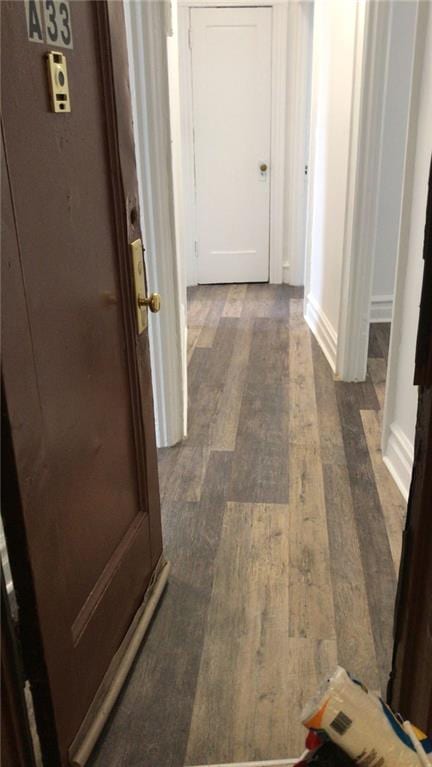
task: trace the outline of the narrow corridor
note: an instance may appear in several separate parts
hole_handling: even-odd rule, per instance
[[[305,736],[299,720],[301,708],[325,674],[339,662],[373,689],[385,688],[390,667],[393,610],[405,504],[382,460],[380,449],[380,421],[384,394],[388,332],[385,326],[372,326],[368,381],[358,384],[335,383],[328,364],[303,319],[301,290],[285,286],[243,285],[192,288],[189,292],[189,435],[183,445],[159,451],[165,551],[173,566],[168,588],[108,725],[90,763],[95,767],[171,767],[294,757],[302,751]]]

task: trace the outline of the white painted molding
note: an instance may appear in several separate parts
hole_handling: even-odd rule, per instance
[[[288,17],[288,8],[289,0],[274,0],[262,3],[257,0],[234,2],[227,0],[220,0],[216,3],[203,0],[189,0],[185,2],[179,2],[178,11],[179,73],[181,123],[183,223],[182,229],[184,240],[183,256],[188,264],[187,277],[187,285],[194,285],[198,284],[198,267],[195,251],[196,229],[194,135],[193,127],[192,52],[189,46],[190,9],[194,7],[272,6],[272,89],[270,189],[271,206],[270,213],[270,282],[282,284],[283,274],[283,259],[285,228],[284,221],[286,105],[286,89]]]
[[[366,378],[369,331],[369,321],[374,261],[373,257],[378,207],[377,170],[379,166],[383,116],[383,84],[388,52],[389,28],[389,3],[358,3],[356,25],[356,57],[353,76],[353,98],[351,122],[350,155],[347,188],[347,199],[344,240],[341,300],[338,333],[338,344],[336,370],[339,379],[346,381],[362,381]]]
[[[386,323],[391,322],[392,318],[393,304],[393,295],[375,295],[377,296],[372,296],[370,308],[370,322],[375,323]]]
[[[208,8],[223,7],[271,7],[280,4],[285,4],[288,2],[295,4],[306,1],[304,0],[178,0],[178,6],[191,8],[198,7]],[[305,0],[309,2],[314,0]]]
[[[165,42],[166,22],[164,3],[159,2],[145,3],[126,2],[125,9],[138,181],[139,185],[141,221],[148,277],[149,289],[161,292],[162,306],[160,314],[149,317],[149,331],[157,442],[159,446],[173,445],[184,437],[184,380],[183,376],[184,322],[181,306],[179,276],[176,259],[172,172],[170,157],[168,76],[165,46],[161,46],[161,39]]]
[[[269,279],[270,283],[278,284],[283,282],[283,269],[282,265],[283,257],[285,227],[284,223],[285,211],[284,207],[285,193],[285,154],[287,55],[288,16],[288,3],[276,3],[272,9],[272,69],[271,120],[271,154],[270,177],[270,258]]]
[[[331,367],[334,374],[336,370],[337,333],[328,318],[317,303],[312,295],[308,294],[306,301],[305,312],[305,319],[318,342]]]
[[[414,448],[412,444],[398,425],[394,422],[390,426],[388,439],[383,454],[383,459],[405,500],[407,501],[409,493],[414,457]]]
[[[182,154],[180,121],[181,117],[179,98],[178,35],[178,7],[176,3],[166,4],[170,11],[169,27],[170,33],[167,37],[167,55],[168,77],[170,129],[172,161],[172,169],[176,247],[176,269],[179,294],[180,316],[180,334],[182,341],[181,353],[182,361],[183,422],[183,435],[187,436],[188,396],[187,332],[187,294],[186,263],[183,255],[185,248],[183,229],[184,222],[183,207],[183,198],[181,192],[181,158]]]
[[[304,286],[305,278],[306,219],[308,177],[305,173],[305,166],[309,164],[309,139],[310,119],[313,3],[307,2],[288,3],[287,94],[286,151],[285,228],[285,262],[289,262],[290,268],[287,273],[284,266],[283,281],[296,286]]]

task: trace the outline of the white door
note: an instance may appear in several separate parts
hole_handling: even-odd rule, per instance
[[[216,283],[269,281],[269,243],[271,92],[271,8],[245,8],[195,8],[191,10],[191,31],[196,187],[198,282],[202,284]]]

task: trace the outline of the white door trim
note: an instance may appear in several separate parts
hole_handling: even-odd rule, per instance
[[[297,765],[301,759],[305,758],[308,752],[305,752],[302,757],[299,757],[295,759],[269,760],[263,760],[250,762],[221,763],[209,765],[199,765],[195,767],[288,767],[291,765]]]
[[[286,108],[288,2],[257,2],[253,0],[231,2],[227,0],[208,2],[208,0],[189,0],[185,2],[179,2],[178,13],[179,57],[179,73],[183,188],[182,192],[183,208],[184,257],[188,263],[193,265],[188,274],[188,284],[193,285],[198,283],[198,267],[196,255],[196,208],[194,152],[193,105],[191,55],[189,44],[190,12],[191,7],[233,7],[245,5],[254,7],[267,6],[272,7],[272,63],[270,197],[270,262],[269,266],[270,282],[278,284],[282,282],[283,274],[284,226]]]
[[[283,4],[287,2],[287,0],[209,0],[178,0],[178,7],[184,6],[189,8],[198,7],[210,8],[219,7],[271,7],[278,4]],[[288,0],[290,2],[300,2],[305,0]]]
[[[303,286],[305,278],[306,223],[307,205],[308,176],[306,169],[309,165],[309,136],[311,115],[310,110],[311,95],[310,91],[312,68],[312,24],[314,7],[312,2],[303,1],[289,4],[287,65],[286,144],[286,156],[285,173],[288,180],[285,189],[285,212],[286,220],[285,249],[283,261],[283,282],[296,286]]]
[[[403,191],[396,272],[396,281],[394,295],[392,323],[382,426],[382,437],[381,444],[383,459],[405,499],[408,497],[414,459],[414,448],[398,424],[394,421],[397,395],[399,346],[401,342],[403,313],[402,307],[405,285],[411,226],[411,215],[413,199],[413,192],[419,109],[423,67],[427,28],[427,17],[430,9],[423,3],[417,1],[411,79],[408,127],[406,141],[403,177]]]
[[[170,446],[180,441],[184,435],[185,412],[186,362],[185,313],[186,297],[176,251],[173,199],[172,168],[167,159],[170,149],[168,113],[168,85],[165,8],[163,3],[146,3],[126,2],[125,9],[138,181],[141,199],[140,204],[149,289],[161,292],[161,313],[149,318],[149,331],[157,442],[159,447]]]
[[[351,127],[351,144],[344,243],[344,251],[336,365],[336,375],[344,381],[366,380],[370,314],[379,192],[378,177],[379,173],[384,113],[383,106],[383,78],[387,65],[390,5],[385,3],[358,4],[356,39],[356,62],[353,86],[354,98]]]

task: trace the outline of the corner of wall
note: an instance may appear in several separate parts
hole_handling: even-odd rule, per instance
[[[313,296],[309,293],[305,300],[305,318],[309,327],[316,338],[334,373],[336,372],[337,338],[337,333],[333,326]]]
[[[383,460],[391,474],[405,500],[408,500],[414,457],[414,448],[412,444],[408,439],[397,423],[393,422],[390,426],[387,441],[383,453]]]
[[[432,104],[430,83],[431,79],[430,55],[431,47],[427,45],[427,35],[432,36],[432,22],[427,5],[418,4],[414,32],[414,55],[412,64],[409,124],[404,163],[404,187],[398,251],[397,272],[395,291],[395,310],[393,319],[383,420],[383,438],[382,447],[384,461],[404,497],[408,498],[414,455],[413,437],[409,438],[406,431],[414,436],[415,414],[417,406],[417,396],[411,379],[407,380],[407,370],[413,370],[415,342],[417,332],[419,299],[423,274],[422,267],[423,230],[427,198],[427,188],[430,164],[430,120]]]

